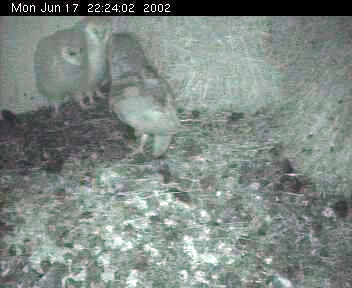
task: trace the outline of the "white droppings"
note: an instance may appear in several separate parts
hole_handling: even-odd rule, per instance
[[[104,268],[109,266],[111,261],[111,256],[108,254],[102,254],[104,255],[100,255],[97,259],[98,263],[104,267]]]
[[[158,213],[155,211],[149,211],[145,213],[146,218],[147,217],[158,216]]]
[[[288,288],[293,288],[293,286],[291,282],[287,279],[283,277],[279,276],[276,277],[277,282],[279,282],[283,287]]]
[[[260,187],[260,183],[255,182],[251,184],[250,183],[249,187],[254,190],[258,190]]]
[[[181,281],[187,281],[189,276],[187,271],[185,270],[181,270],[180,272],[179,270],[178,276]]]
[[[199,255],[199,260],[202,262],[210,264],[216,265],[218,264],[218,260],[217,259],[214,255],[207,253]]]
[[[156,257],[160,255],[159,251],[156,248],[155,249],[151,243],[149,243],[144,246],[144,251],[145,251],[150,253],[152,257]]]
[[[194,277],[195,275],[195,280],[198,282],[206,284],[209,284],[209,281],[205,279],[206,275],[207,274],[203,271],[196,271]]]
[[[206,222],[210,221],[211,217],[210,219],[210,216],[206,210],[201,210],[200,213],[201,220],[202,222]]]
[[[135,197],[135,203],[138,208],[142,210],[144,210],[148,208],[148,205],[146,200],[142,198],[138,197]]]
[[[322,211],[322,215],[325,217],[330,218],[334,217],[334,212],[332,208],[329,207],[327,208],[326,209]]]
[[[139,275],[138,276],[138,271],[136,270],[132,270],[127,279],[126,282],[128,288],[132,288],[137,287],[137,285],[139,281],[138,277]]]
[[[133,243],[130,241],[125,241],[120,235],[114,234],[110,236],[109,237],[106,241],[107,245],[112,248],[114,249],[119,248],[122,250],[120,251],[125,251],[129,250],[133,248]]]
[[[164,220],[164,224],[168,226],[175,226],[176,224],[176,222],[174,220],[170,219],[169,220],[168,218]]]
[[[204,228],[200,233],[198,237],[200,239],[198,240],[205,241],[209,241],[210,239],[209,235],[210,233],[210,229],[208,228]]]
[[[84,246],[83,246],[79,244],[74,244],[73,248],[76,250],[80,251],[84,250]]]
[[[98,154],[96,153],[92,153],[92,155],[90,156],[93,160],[97,160],[98,158]]]
[[[219,242],[218,247],[219,250],[223,250],[225,248],[225,244],[223,242]]]
[[[112,225],[108,225],[106,227],[105,225],[105,229],[109,232],[112,233],[114,228]]]
[[[115,234],[114,236],[113,234],[112,241],[112,247],[114,248],[118,248],[116,247],[120,246],[124,245],[125,241],[121,238],[121,236]]]
[[[193,260],[197,258],[198,254],[194,246],[193,242],[193,238],[187,235],[185,236],[184,237],[184,251],[187,255],[193,259]]]
[[[103,272],[101,275],[101,279],[103,280],[103,282],[107,283],[105,282],[113,281],[114,279],[114,273],[111,271],[105,271],[107,272]]]
[[[219,275],[218,274],[214,274],[210,277],[215,280],[219,279]]]
[[[96,245],[93,249],[94,256],[95,255],[96,255],[100,254],[102,250],[101,247],[97,246]]]
[[[126,252],[124,251],[132,250],[130,249],[134,248],[133,243],[131,241],[127,241],[127,243],[126,241],[124,247],[122,247],[121,251]]]
[[[165,200],[160,200],[160,206],[163,207],[169,206],[169,203],[173,203],[174,202],[172,198],[171,197],[171,193],[167,195],[165,195],[166,200],[165,198]]]

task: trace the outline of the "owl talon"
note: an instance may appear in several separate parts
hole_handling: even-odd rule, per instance
[[[93,93],[89,92],[90,93],[87,93],[89,99],[89,103],[90,105],[94,105],[95,103],[94,96],[93,98]]]
[[[84,97],[82,96],[80,96],[79,103],[80,107],[84,110],[86,110],[88,107],[88,105],[84,103]]]
[[[106,99],[105,94],[100,91],[101,90],[96,90],[96,96],[101,99]]]
[[[57,118],[59,114],[59,104],[57,103],[53,103],[53,108],[54,108],[51,114],[53,118]]]

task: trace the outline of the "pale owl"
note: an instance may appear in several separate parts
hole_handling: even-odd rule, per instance
[[[59,31],[53,34],[43,38],[38,42],[34,57],[34,70],[38,89],[40,93],[47,97],[50,103],[55,106],[56,113],[58,105],[68,96],[73,97],[79,101],[80,105],[84,108],[86,107],[83,100],[84,96],[89,95],[90,103],[94,103],[93,96],[95,92],[100,96],[100,88],[104,81],[110,81],[109,62],[108,47],[112,31],[111,20],[109,17],[86,17],[83,21],[79,22],[70,29]]]
[[[149,135],[154,136],[152,149],[153,157],[161,157],[167,150],[171,142],[173,135],[176,134],[179,124],[175,110],[167,93],[163,88],[159,79],[146,79],[148,80],[134,81],[120,85],[112,85],[110,93],[110,108],[121,120],[135,129],[136,136],[142,136],[141,145],[138,152],[142,152],[143,146]]]
[[[112,84],[122,84],[131,80],[153,79],[159,79],[162,87],[169,95],[169,97],[176,98],[173,94],[172,90],[167,81],[166,81],[159,75],[157,71],[147,58],[140,43],[134,35],[130,33],[114,33],[111,38],[111,51],[109,52],[111,55],[111,68],[110,66]]]
[[[59,31],[49,36],[43,38],[38,42],[34,56],[34,70],[37,87],[40,93],[48,98],[50,104],[55,106],[55,111],[57,111],[58,104],[63,101],[66,96],[75,96],[80,87],[82,52],[85,48],[86,50],[83,34],[79,31],[75,29],[71,29],[67,30]]]
[[[92,101],[92,94],[96,93],[98,97],[101,96],[100,89],[103,84],[110,82],[110,56],[109,51],[112,33],[112,24],[111,17],[103,16],[90,16],[92,17],[87,17],[75,26],[81,31],[82,31],[85,43],[87,49],[83,51],[82,60],[81,85],[81,91],[89,96]]]

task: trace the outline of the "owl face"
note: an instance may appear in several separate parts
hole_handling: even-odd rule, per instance
[[[72,65],[81,65],[83,56],[85,49],[85,42],[81,32],[79,30],[71,29],[59,31],[51,36],[52,45],[54,50],[57,54],[59,61],[63,61]]]
[[[112,22],[110,17],[97,16],[95,17],[88,17],[85,29],[88,36],[95,43],[99,44],[106,43],[110,38],[112,34]]]

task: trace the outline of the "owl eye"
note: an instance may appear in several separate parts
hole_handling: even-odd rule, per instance
[[[64,48],[62,52],[62,55],[65,60],[66,61],[71,64],[76,65],[80,65],[81,52],[80,51],[77,46],[77,49],[73,48]]]
[[[70,51],[68,52],[69,56],[75,56],[78,54],[74,51]]]

